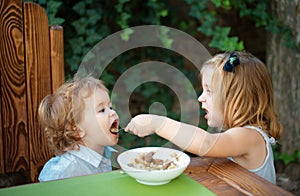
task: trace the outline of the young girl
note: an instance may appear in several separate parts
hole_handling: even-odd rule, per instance
[[[60,87],[55,94],[48,95],[42,101],[39,107],[39,119],[46,135],[50,148],[52,148],[56,156],[50,159],[44,166],[39,177],[39,181],[47,181],[78,176],[91,174],[113,170],[112,169],[110,158],[111,152],[114,151],[110,146],[115,145],[118,141],[118,129],[119,119],[117,113],[112,109],[112,105],[106,88],[100,80],[90,77],[76,80],[65,84]]]
[[[274,110],[272,81],[265,65],[258,59],[249,53],[245,52],[235,52],[231,53],[218,54],[204,64],[201,70],[203,92],[198,99],[202,105],[202,109],[206,112],[205,117],[210,127],[217,127],[221,129],[221,133],[210,133],[200,128],[173,120],[166,117],[154,115],[139,115],[133,118],[124,130],[133,133],[141,137],[148,135],[154,132],[160,136],[169,140],[183,149],[190,152],[201,156],[214,157],[226,157],[275,184],[276,180],[271,144],[278,140],[282,132],[282,127]]]

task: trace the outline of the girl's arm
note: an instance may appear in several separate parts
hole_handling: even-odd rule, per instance
[[[170,141],[186,151],[202,156],[223,157],[233,156],[234,157],[248,154],[251,149],[255,148],[256,140],[258,135],[255,131],[245,128],[241,127],[230,129],[223,133],[218,133],[212,134],[198,127],[176,121],[166,117],[154,115],[138,115],[132,119],[125,129],[125,131],[134,133],[136,135],[143,137],[155,133],[164,138]]]
[[[211,134],[200,128],[187,124],[181,123],[166,117],[154,115],[150,115],[142,114],[144,115],[139,115],[133,118],[130,123],[126,126],[125,131],[130,132],[141,137],[143,137],[155,133],[164,138],[170,141],[185,150],[198,155],[205,155],[209,151],[210,147],[214,142],[216,136]]]

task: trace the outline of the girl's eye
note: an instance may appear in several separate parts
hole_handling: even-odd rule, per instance
[[[113,107],[112,106],[109,107],[112,111]]]
[[[105,110],[105,108],[101,109],[100,108],[99,112],[104,112]]]
[[[209,89],[206,89],[207,94],[211,94],[213,92]]]

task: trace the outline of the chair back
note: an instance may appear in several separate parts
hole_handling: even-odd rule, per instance
[[[0,5],[0,107],[0,112],[1,116],[0,121],[0,177],[18,174],[23,176],[27,182],[37,182],[39,173],[46,161],[54,155],[49,149],[43,132],[40,128],[37,117],[38,106],[40,102],[46,95],[54,92],[64,81],[63,30],[61,26],[48,26],[48,18],[44,9],[37,4],[30,2],[22,2],[22,0],[1,0]]]

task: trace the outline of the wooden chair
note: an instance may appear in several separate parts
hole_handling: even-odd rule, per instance
[[[0,124],[1,129],[0,134],[0,180],[15,175],[21,175],[26,182],[36,182],[40,171],[47,160],[53,156],[49,149],[43,133],[40,128],[37,118],[37,112],[39,104],[43,97],[50,93],[54,92],[64,81],[63,31],[61,26],[48,26],[48,18],[44,9],[37,4],[30,2],[23,2],[20,0],[1,0],[0,5],[0,101],[0,109],[1,113]]]

